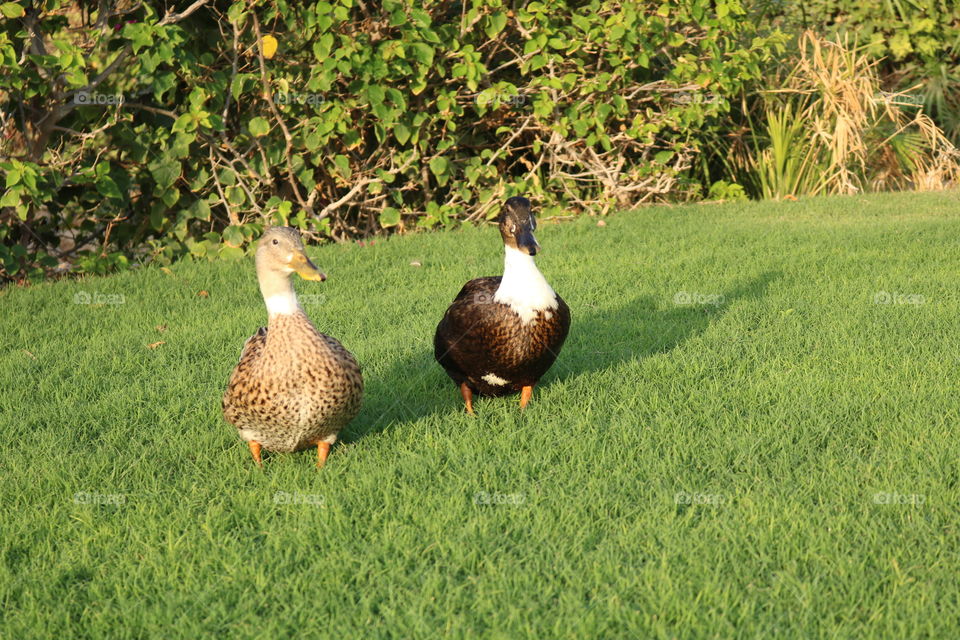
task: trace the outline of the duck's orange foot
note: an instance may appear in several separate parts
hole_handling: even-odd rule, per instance
[[[251,440],[248,444],[251,454],[255,462],[258,466],[262,468],[263,466],[261,455],[261,445],[259,442]]]
[[[324,466],[330,451],[331,445],[330,443],[323,441],[319,441],[317,444],[318,457],[317,462],[317,468],[319,469]]]
[[[473,398],[473,392],[465,382],[460,384],[460,389],[461,393],[464,400],[467,413],[471,415],[475,415],[474,413],[472,400]]]
[[[524,410],[529,402],[532,396],[533,389],[533,385],[522,386],[520,401],[520,409]]]

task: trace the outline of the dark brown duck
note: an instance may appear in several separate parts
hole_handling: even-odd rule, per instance
[[[436,359],[460,388],[468,412],[473,414],[472,395],[499,396],[521,393],[521,410],[529,402],[533,387],[555,361],[569,331],[570,317],[568,306],[553,290],[537,268],[533,258],[541,248],[533,234],[536,224],[529,200],[522,197],[512,197],[505,202],[498,219],[505,250],[504,276],[478,278],[468,282],[453,301],[437,328],[434,342]]]

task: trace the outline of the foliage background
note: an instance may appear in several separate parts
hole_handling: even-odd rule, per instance
[[[355,238],[385,231],[400,232],[489,219],[502,199],[522,192],[537,202],[544,217],[603,213],[646,203],[772,195],[758,186],[764,169],[746,162],[746,172],[724,161],[731,137],[753,126],[758,96],[796,49],[796,35],[806,22],[822,21],[830,31],[869,17],[851,3],[820,2],[806,7],[807,15],[779,5],[723,0],[540,1],[508,4],[500,0],[418,2],[345,0],[310,3],[197,1],[165,10],[134,1],[91,3],[50,1],[2,3],[0,95],[2,195],[0,199],[0,278],[12,281],[68,272],[104,272],[149,260],[168,262],[183,257],[240,258],[266,224],[293,224],[314,241]],[[940,69],[947,85],[956,77],[957,20],[927,16],[946,5],[906,3],[867,29],[871,55],[893,53],[882,73],[903,85]],[[925,102],[951,132],[952,96]],[[910,45],[883,39],[910,20]],[[765,147],[773,144],[761,131],[750,144]],[[951,54],[932,45],[952,42]]]
[[[773,20],[781,27],[791,32],[814,28],[826,35],[856,38],[864,47],[866,53],[879,63],[881,75],[888,90],[911,90],[927,112],[956,143],[960,141],[960,20],[960,4],[947,0],[886,0],[882,2],[858,2],[854,0],[813,0],[801,3],[783,3],[771,8]]]

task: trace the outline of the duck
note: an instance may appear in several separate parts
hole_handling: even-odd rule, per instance
[[[289,227],[269,227],[263,234],[257,245],[255,263],[259,286],[268,315],[267,327],[261,327],[244,343],[239,361],[228,381],[222,400],[223,417],[237,429],[239,437],[247,442],[255,463],[263,467],[261,449],[273,452],[291,452],[317,446],[317,468],[323,467],[339,433],[360,411],[363,393],[363,377],[357,360],[338,340],[317,330],[298,302],[291,279],[293,272],[308,281],[326,281],[326,275],[308,258],[299,231]]]
[[[534,257],[542,250],[534,235],[536,221],[529,199],[515,195],[505,201],[497,219],[505,251],[503,275],[477,278],[466,283],[449,306],[437,327],[434,339],[434,357],[459,389],[468,414],[474,415],[473,396],[499,397],[520,393],[520,410],[526,408],[532,396],[533,388],[556,360],[569,332],[571,318],[568,306],[552,288],[535,264]]]

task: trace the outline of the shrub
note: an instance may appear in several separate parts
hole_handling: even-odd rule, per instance
[[[919,102],[955,145],[960,145],[960,3],[946,0],[897,0],[881,2],[863,2],[859,0],[809,0],[801,3],[781,3],[771,6],[771,18],[793,33],[813,28],[828,38],[848,39],[863,46],[865,54],[878,65],[878,74],[885,89],[905,93]]]
[[[809,31],[800,36],[796,57],[789,57],[769,83],[778,89],[760,88],[745,96],[741,113],[745,124],[738,135],[717,136],[715,158],[721,159],[724,173],[749,189],[756,197],[775,198],[786,196],[851,193],[888,190],[939,190],[960,185],[960,152],[908,94],[882,91],[875,63],[863,49],[851,46],[849,42],[827,41]]]
[[[782,37],[757,35],[738,0],[534,1],[512,10],[499,0],[445,0],[438,2],[333,0],[301,5],[280,0],[219,5],[199,0],[180,11],[157,15],[148,3],[72,3],[47,0],[38,11],[12,1],[0,6],[6,20],[0,32],[4,191],[0,205],[0,278],[36,277],[51,269],[101,272],[146,259],[169,261],[181,256],[241,257],[265,224],[291,224],[315,239],[343,239],[388,230],[401,231],[490,218],[502,198],[522,192],[539,201],[546,216],[567,209],[600,213],[645,202],[698,195],[701,188],[682,175],[698,152],[701,133],[748,81],[761,78],[763,62],[780,47]]]

